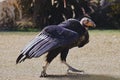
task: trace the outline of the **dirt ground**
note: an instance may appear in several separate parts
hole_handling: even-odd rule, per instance
[[[16,65],[15,62],[20,52],[20,51],[25,45],[29,41],[36,35],[39,33],[37,32],[0,32],[0,80],[120,80],[120,30],[114,31],[102,31],[96,30],[94,31],[90,31],[90,41],[87,45],[82,48],[75,48],[71,49],[67,58],[67,62],[72,66],[80,70],[84,70],[85,72],[84,74],[80,73],[76,73],[66,74],[67,67],[63,64],[61,62],[59,58],[59,56],[57,56],[48,68],[47,72],[49,76],[45,78],[41,78],[39,77],[42,70],[42,67],[45,63],[45,55],[41,56],[40,58],[36,58],[28,60],[20,64]]]

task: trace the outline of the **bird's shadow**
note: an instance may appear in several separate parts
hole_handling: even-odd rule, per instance
[[[111,76],[105,75],[89,74],[84,74],[72,73],[68,73],[70,74],[58,75],[48,75],[44,78],[47,78],[49,80],[120,80],[120,78],[116,78]]]

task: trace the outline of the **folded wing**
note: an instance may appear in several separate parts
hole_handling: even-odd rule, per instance
[[[18,63],[25,60],[26,58],[39,57],[45,53],[53,49],[64,46],[68,46],[75,42],[78,38],[78,34],[75,32],[65,28],[57,26],[55,26],[51,25],[53,26],[49,26],[44,29],[43,30],[43,31],[32,40],[27,44],[29,45],[25,45],[27,46],[22,50],[20,55],[19,56],[16,61],[16,63]]]

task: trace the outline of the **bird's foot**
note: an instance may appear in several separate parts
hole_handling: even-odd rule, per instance
[[[40,77],[46,77],[47,75],[45,71],[42,71]]]
[[[74,72],[84,73],[84,71],[82,70],[78,70],[72,67],[69,67],[67,71],[67,73],[70,73],[71,71]]]

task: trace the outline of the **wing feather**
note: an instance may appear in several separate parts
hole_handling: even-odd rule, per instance
[[[38,51],[39,50],[43,49],[42,48],[46,49],[44,47],[49,45],[49,39],[48,41],[49,37],[48,39],[44,40],[41,42],[35,45],[29,53],[29,56],[32,57],[34,56],[32,55],[35,55]],[[41,54],[40,52],[39,54]]]
[[[39,57],[48,51],[56,47],[58,47],[57,43],[58,44],[59,43],[54,40],[53,39],[51,44],[51,41],[46,42],[43,46],[39,47],[31,56],[32,57]]]
[[[24,46],[26,47],[20,52],[26,54],[28,52],[37,44],[43,41],[44,39],[40,37],[36,36],[38,37],[36,37],[31,41],[27,44],[29,45]],[[41,36],[42,36],[42,35],[41,34]]]

